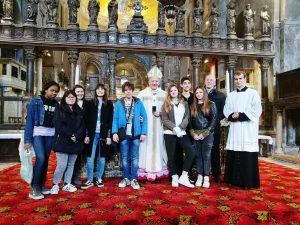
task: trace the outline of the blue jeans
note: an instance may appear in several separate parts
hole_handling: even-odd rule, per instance
[[[74,166],[77,156],[77,154],[71,154],[59,152],[56,152],[57,161],[57,165],[55,170],[53,180],[53,184],[59,184],[63,176],[64,176],[64,184],[68,184],[71,183],[72,176],[73,174]]]
[[[194,141],[194,145],[196,152],[196,157],[195,162],[196,160],[197,173],[205,176],[209,176],[211,167],[211,151],[213,143],[213,135],[211,134],[204,139],[205,140],[199,141]]]
[[[48,162],[53,143],[54,136],[34,136],[33,139],[33,146],[36,157],[36,160],[33,169],[33,177],[31,185],[33,189],[37,191],[41,191],[42,187],[45,186],[47,172],[48,166]]]
[[[125,137],[127,138],[120,143],[120,147],[122,159],[122,164],[123,174],[124,178],[126,178],[130,180],[137,179],[138,164],[139,156],[139,148],[140,140],[138,139],[131,139],[130,135]]]
[[[97,174],[96,178],[97,180],[101,178],[102,178],[104,172],[105,162],[105,157],[100,157],[100,145],[101,147],[100,140],[100,133],[95,133],[95,136],[93,141],[92,152],[90,157],[87,157],[87,179],[92,182],[93,182],[94,168],[94,164],[97,147],[98,146],[98,150],[97,160],[98,158]]]

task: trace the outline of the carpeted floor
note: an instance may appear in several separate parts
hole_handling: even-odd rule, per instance
[[[232,224],[243,225],[260,224],[293,225],[300,224],[300,172],[260,160],[261,188],[246,191],[239,188],[230,188],[225,184],[211,184],[211,188],[207,189],[202,188],[190,189],[184,187],[172,188],[167,179],[159,184],[145,183],[140,190],[136,191],[129,187],[123,189],[116,187],[120,179],[105,179],[105,188],[99,188],[93,187],[85,191],[81,190],[74,193],[66,193],[61,190],[57,196],[47,196],[43,200],[35,201],[28,198],[29,186],[19,178],[19,171],[20,165],[16,165],[0,172],[0,224],[6,225],[11,224],[24,224],[28,225],[39,224],[45,225],[50,224],[145,224],[153,225],[158,224],[219,224]],[[51,155],[48,177],[48,185],[50,188],[55,166],[55,156]]]

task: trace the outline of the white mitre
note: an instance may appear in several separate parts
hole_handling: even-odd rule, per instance
[[[160,80],[162,77],[162,73],[160,69],[156,66],[153,66],[150,70],[147,75],[149,80],[152,79],[156,79]]]

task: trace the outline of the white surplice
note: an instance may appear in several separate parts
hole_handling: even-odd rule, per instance
[[[261,102],[260,98],[256,90],[248,88],[244,91],[239,92],[235,91],[231,92],[227,97],[224,108],[224,114],[227,119],[233,112],[245,113],[250,120],[242,122],[230,122],[229,132],[226,147],[227,150],[239,151],[252,152],[259,152],[258,140],[259,120],[262,111]]]
[[[152,91],[151,88],[147,87],[139,93],[137,97],[141,99],[143,103],[147,113],[147,122],[148,120],[147,128],[148,126],[146,141],[140,142],[139,151],[139,171],[138,175],[140,179],[141,178],[146,176],[148,180],[154,180],[158,178],[166,177],[168,175],[167,166],[167,156],[163,136],[163,129],[160,117],[155,117],[152,113],[153,106],[155,106],[157,111],[160,111],[166,97],[166,92],[159,88],[157,91]]]

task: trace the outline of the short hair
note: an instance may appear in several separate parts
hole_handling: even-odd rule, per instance
[[[182,77],[180,83],[180,84],[184,84],[182,83],[187,80],[191,82],[190,78],[186,76],[184,77]]]
[[[243,75],[245,79],[246,77],[246,76],[245,72],[241,71],[239,71],[235,73],[234,76],[238,76]]]
[[[127,81],[128,82],[123,83],[122,88],[122,92],[124,93],[125,92],[125,88],[128,87],[128,89],[132,90],[133,92],[134,90],[134,84],[131,83]]]
[[[46,83],[43,88],[41,92],[40,91],[41,95],[45,95],[46,94],[46,90],[47,90],[52,86],[57,86],[58,90],[58,93],[60,91],[60,87],[58,83],[54,81],[49,81],[51,82]]]

